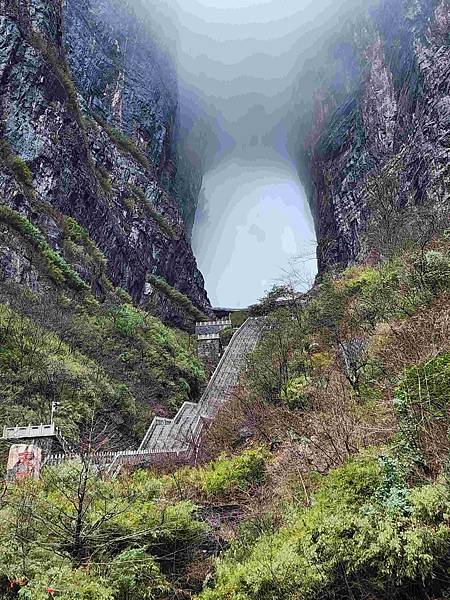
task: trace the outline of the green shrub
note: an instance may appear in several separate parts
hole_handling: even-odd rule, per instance
[[[115,600],[114,590],[105,577],[100,577],[94,574],[91,575],[84,570],[80,569],[73,569],[68,565],[64,563],[60,566],[48,568],[47,565],[41,564],[41,569],[20,591],[19,598],[26,600],[47,600],[56,594],[65,600]]]
[[[8,504],[0,504],[0,596],[7,598],[24,598],[30,600],[47,600],[50,596],[70,600],[158,600],[178,592],[180,571],[203,541],[208,528],[195,517],[195,505],[187,501],[178,502],[165,498],[161,479],[143,472],[111,480],[104,477],[87,463],[76,461],[58,467],[45,468],[40,481],[23,481],[20,485],[10,486],[6,492]],[[173,577],[170,584],[164,573]]]
[[[90,237],[88,230],[80,225],[76,220],[71,217],[65,217],[64,222],[64,231],[66,238],[82,246],[83,247],[87,257],[96,264],[100,271],[104,273],[106,271],[107,263],[106,257]],[[108,281],[108,287],[111,287],[112,284]]]
[[[220,336],[221,342],[224,347],[228,345],[230,342],[236,330],[232,327],[226,327],[220,331]]]
[[[159,567],[155,559],[147,554],[145,550],[137,548],[124,551],[112,560],[108,572],[108,578],[115,591],[114,596],[114,600],[160,600],[161,597],[169,592],[169,587],[165,579],[161,574]]]
[[[139,198],[143,203],[147,202],[147,200],[145,192],[139,187],[135,185],[130,185],[130,189],[131,193]]]
[[[293,299],[294,296],[293,291],[290,287],[283,285],[275,285],[269,290],[263,298],[259,299],[259,302],[249,307],[248,311],[251,316],[259,316],[268,315],[283,305],[293,305],[290,301],[286,302],[287,299]]]
[[[123,203],[130,212],[134,212],[134,211],[136,207],[136,202],[134,198],[130,197],[127,197],[123,199]]]
[[[17,181],[23,185],[28,192],[32,192],[33,184],[32,173],[26,162],[19,156],[13,154],[10,145],[6,139],[2,139],[0,142],[0,157],[11,171]]]
[[[423,275],[424,281],[427,286],[431,288],[434,294],[450,289],[450,258],[441,252],[434,250],[430,250],[424,253],[423,260],[416,260],[416,266]]]
[[[213,588],[204,591],[199,597],[203,600],[226,600],[233,598],[244,600],[305,600],[370,597],[380,599],[422,597],[423,591],[435,588],[435,598],[450,585],[446,572],[450,547],[450,531],[447,521],[450,507],[449,498],[444,485],[436,484],[412,490],[409,496],[410,509],[406,512],[401,508],[387,511],[380,489],[391,498],[395,486],[393,480],[387,487],[376,460],[366,459],[351,462],[324,477],[310,508],[292,508],[286,513],[285,524],[278,530],[269,529],[250,539],[236,540],[226,554],[217,561],[217,572]]]
[[[90,287],[84,282],[76,272],[64,259],[61,255],[51,248],[41,231],[25,217],[21,215],[16,211],[5,206],[0,206],[0,220],[17,230],[21,234],[38,250],[46,265],[50,275],[56,283],[61,283],[65,282],[77,291],[89,291]]]
[[[224,455],[201,472],[200,476],[202,489],[209,495],[214,496],[223,496],[243,491],[256,484],[261,484],[265,476],[267,455],[265,451],[261,449],[255,450],[248,450],[236,457],[229,458]]]
[[[121,300],[126,304],[132,304],[132,300],[131,296],[127,291],[120,287],[119,287],[117,288],[116,289],[116,294],[120,300]]]
[[[442,461],[446,460],[442,454],[448,446],[450,399],[450,353],[446,352],[436,356],[422,364],[409,368],[405,371],[395,392],[394,405],[399,422],[399,439],[400,447],[406,458],[414,463],[421,465],[426,464],[428,447],[432,445]]]
[[[282,398],[291,409],[305,409],[308,405],[309,397],[308,390],[309,384],[305,375],[301,375],[290,379],[281,393]]]
[[[125,304],[114,310],[112,312],[116,329],[121,333],[127,336],[133,336],[135,333],[137,328],[143,326],[145,321],[145,314],[130,304]]]
[[[304,314],[304,326],[307,332],[314,334],[319,330],[327,341],[334,341],[338,329],[344,317],[347,300],[346,290],[337,285],[331,278],[326,277],[320,285],[317,294],[306,307]]]
[[[171,225],[155,208],[150,202],[147,198],[144,192],[139,187],[135,186],[130,186],[130,190],[135,197],[140,200],[143,205],[145,209],[150,215],[153,220],[157,223],[160,228],[166,235],[172,239],[176,239],[177,236],[175,231]],[[134,202],[134,198],[130,198],[127,202]]]
[[[25,161],[18,156],[11,157],[10,165],[11,169],[18,180],[22,183],[28,186],[32,187],[32,173]]]
[[[76,242],[84,242],[89,239],[89,235],[88,230],[80,225],[76,220],[71,217],[65,217],[64,222],[64,230],[66,235]]]
[[[350,294],[354,294],[359,292],[368,286],[377,284],[380,276],[379,270],[372,267],[353,267],[346,270],[337,281],[338,286],[342,287]]]
[[[239,310],[241,311],[235,311],[230,313],[230,319],[234,328],[238,328],[241,327],[248,317],[248,312],[244,310]]]
[[[405,474],[401,468],[397,460],[389,456],[382,455],[378,458],[381,471],[381,481],[376,496],[377,501],[384,505],[390,511],[406,513],[410,511],[409,492],[406,481]]]
[[[148,202],[146,204],[146,208],[155,222],[157,223],[160,228],[169,238],[174,239],[177,237],[174,229],[162,215]]]
[[[92,116],[95,120],[104,130],[115,144],[123,151],[130,154],[144,169],[148,170],[152,169],[150,163],[147,157],[142,150],[141,151],[132,139],[131,139],[121,131],[111,126],[103,119],[98,115],[92,112]]]
[[[150,170],[150,164],[148,159],[146,156],[137,146],[131,139],[118,129],[108,127],[108,133],[113,141],[123,150],[129,153],[145,170]]]

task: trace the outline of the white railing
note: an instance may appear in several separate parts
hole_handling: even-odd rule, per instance
[[[196,327],[211,326],[231,326],[232,324],[231,320],[229,318],[225,317],[225,318],[217,320],[211,321],[204,321],[196,322]]]
[[[207,386],[203,393],[199,403],[201,404],[207,397],[211,389],[214,385],[224,364],[227,360],[232,351],[234,343],[242,334],[251,321],[253,319],[249,318],[243,324],[240,328],[235,331],[221,358],[214,371],[212,376],[209,381]]]
[[[138,450],[93,453],[89,455],[89,461],[95,465],[105,468],[107,473],[113,476],[117,474],[124,463],[130,465],[153,460],[158,456],[190,458],[198,449],[205,423],[211,420],[236,384],[236,380],[242,367],[244,357],[256,344],[263,326],[262,319],[249,318],[234,334],[219,362],[198,404],[185,401],[173,419],[155,417],[147,431]],[[46,465],[54,466],[70,460],[80,460],[81,456],[76,453],[62,453],[49,456],[46,461]],[[36,429],[31,427],[25,428],[10,428],[14,431]],[[226,364],[228,360],[232,361],[227,368]],[[46,429],[50,426],[39,426]],[[160,435],[164,431],[166,435]]]
[[[10,440],[29,439],[47,437],[54,437],[60,433],[54,424],[46,425],[40,425],[34,426],[30,425],[22,427],[4,427],[2,439],[5,440]]]
[[[243,325],[235,332],[232,338],[215,369],[211,378],[198,404],[199,409],[204,405],[210,391],[214,384],[223,365],[227,358],[231,353],[233,344],[238,337],[239,337],[248,325],[251,319],[247,319]],[[158,425],[165,424],[169,427],[174,423],[178,422],[184,409],[184,403],[173,419],[166,419],[162,420],[159,416],[154,418],[139,447],[139,450],[143,450],[149,443]],[[163,420],[166,423],[162,423]]]
[[[211,334],[198,334],[197,336],[197,340],[199,341],[203,341],[216,339],[220,339],[220,334],[218,333],[215,333]]]
[[[86,455],[86,459],[92,464],[105,467],[110,471],[116,465],[130,464],[144,462],[154,456],[162,454],[180,456],[184,451],[174,451],[166,450],[162,452],[157,449],[148,449],[144,450],[130,450],[114,452],[96,453]],[[60,453],[48,456],[45,462],[45,466],[55,466],[72,461],[80,461],[82,458],[80,454],[74,453]]]
[[[249,318],[234,334],[219,362],[198,404],[184,403],[173,419],[163,419],[155,417],[142,441],[139,449],[158,447],[158,443],[161,447],[160,452],[170,452],[174,448],[179,448],[181,444],[186,451],[189,446],[196,445],[201,435],[205,420],[210,420],[219,410],[221,405],[227,398],[221,398],[218,404],[215,397],[210,397],[212,391],[216,385],[223,377],[222,370],[229,359],[233,360],[233,353],[239,350],[240,345],[244,347],[244,352],[248,353],[250,349],[245,347],[245,339],[249,330],[251,339],[253,334],[255,346],[260,332],[255,334],[252,325],[260,323],[262,319]],[[231,375],[236,375],[236,378],[227,374],[227,388],[222,390],[224,396],[229,395],[230,388],[234,386],[240,369],[239,368]],[[187,406],[197,408],[197,412],[193,414],[183,423],[184,427],[179,427],[180,431],[176,430],[175,426],[179,424],[183,417]],[[168,434],[164,438],[161,434],[163,430],[171,434],[170,440]],[[239,342],[242,336],[244,342]]]

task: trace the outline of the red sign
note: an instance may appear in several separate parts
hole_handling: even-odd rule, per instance
[[[8,477],[11,479],[18,479],[26,477],[33,477],[37,479],[40,473],[42,458],[42,450],[38,446],[21,444],[17,444],[10,447],[10,449],[7,470]]]

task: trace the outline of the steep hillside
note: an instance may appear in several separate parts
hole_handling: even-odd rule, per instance
[[[450,392],[449,67],[449,8],[446,0],[383,0],[366,17],[350,24],[304,67],[299,84],[304,97],[289,117],[292,152],[308,190],[318,232],[320,277],[309,293],[300,296],[293,285],[275,287],[259,304],[233,315],[233,326],[252,316],[260,316],[265,329],[227,403],[218,397],[242,362],[237,354],[222,384],[208,389],[220,412],[202,422],[203,438],[191,437],[190,465],[151,458],[153,469],[130,466],[113,475],[93,453],[136,446],[154,414],[171,417],[184,401],[196,401],[206,380],[189,328],[211,311],[187,236],[202,171],[201,148],[207,121],[193,131],[193,147],[178,128],[177,85],[172,67],[149,22],[137,22],[130,7],[139,8],[139,0],[65,0],[65,28],[61,0],[0,0],[0,426],[47,422],[56,405],[55,422],[78,455],[57,466],[43,465],[39,479],[4,477],[8,445],[0,442],[0,598],[7,600],[325,600],[448,600],[450,596]],[[169,429],[178,436],[185,421]]]
[[[378,266],[347,269],[341,276],[324,281],[307,302],[295,300],[280,307],[272,302],[274,294],[253,311],[268,312],[266,333],[250,361],[241,386],[208,433],[199,463],[181,468],[169,464],[164,471],[123,473],[116,480],[107,477],[90,463],[88,452],[79,461],[44,470],[41,480],[6,487],[0,495],[0,596],[6,599],[62,597],[77,600],[186,600],[196,597],[203,600],[366,600],[442,600],[449,597],[450,515],[449,491],[450,355],[448,350],[450,270],[448,235],[419,250],[400,251],[396,258]],[[103,378],[92,379],[90,364],[83,363],[92,385],[108,390]],[[52,357],[59,346],[47,339],[47,356]],[[72,356],[72,373],[79,370],[80,355]],[[67,350],[59,345],[60,357]]]
[[[52,249],[39,229],[13,209],[3,206],[0,210],[0,266],[5,277],[0,286],[0,420],[1,426],[13,426],[25,422],[36,423],[49,422],[52,401],[60,404],[55,421],[69,439],[77,440],[89,419],[95,415],[96,427],[107,446],[120,448],[137,446],[154,414],[172,414],[185,401],[197,399],[205,377],[202,366],[196,357],[194,344],[188,334],[168,327],[147,312],[133,306],[131,298],[124,290],[114,287],[106,274],[106,260],[87,232],[71,218],[51,213],[63,234],[64,256]],[[98,299],[91,293],[91,288],[96,291]]]
[[[186,234],[179,206],[161,186],[162,171],[171,174],[169,153],[173,140],[172,124],[177,110],[177,88],[163,53],[150,44],[142,61],[153,59],[172,82],[158,79],[156,70],[146,70],[146,85],[162,98],[157,108],[142,94],[137,101],[134,87],[119,103],[127,121],[104,99],[104,106],[94,105],[81,80],[79,96],[63,51],[63,18],[61,2],[0,2],[0,365],[0,425],[49,421],[52,402],[60,402],[59,424],[69,438],[76,439],[92,413],[110,448],[134,445],[143,434],[154,413],[172,414],[183,401],[196,399],[205,376],[189,334],[165,326],[158,318],[186,330],[209,312],[209,303]],[[101,62],[104,50],[84,38],[84,45],[93,49],[88,58]],[[105,38],[106,53],[114,46],[119,61],[120,40]],[[134,85],[141,80],[135,72]],[[83,64],[82,71],[93,74]]]

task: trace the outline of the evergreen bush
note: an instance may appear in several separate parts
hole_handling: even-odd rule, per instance
[[[224,455],[203,470],[200,475],[201,482],[201,486],[208,496],[223,496],[242,491],[254,485],[261,484],[265,476],[267,455],[261,448],[256,450],[248,450],[235,457],[229,458]]]
[[[203,600],[226,600],[230,598],[242,600],[329,600],[339,598],[375,597],[380,600],[391,600],[395,598],[421,598],[424,590],[435,589],[436,595],[450,589],[450,584],[446,573],[449,565],[450,533],[447,522],[450,506],[448,494],[444,486],[439,483],[412,490],[409,496],[409,510],[391,503],[391,511],[386,511],[386,501],[391,502],[397,482],[396,477],[384,480],[376,461],[371,458],[352,462],[324,477],[311,506],[287,512],[285,525],[276,531],[270,530],[262,533],[256,538],[237,540],[217,563],[217,576],[214,588],[205,590],[199,597]]]

